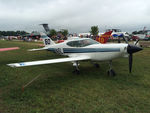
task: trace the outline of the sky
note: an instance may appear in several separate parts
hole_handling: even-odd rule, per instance
[[[136,30],[140,30],[144,28],[144,26],[148,29],[150,29],[149,24],[150,26],[150,0],[0,0],[0,29],[1,31],[6,30],[24,30],[29,32],[34,31],[43,31],[43,27],[38,24],[44,23],[48,23],[51,30],[52,29],[60,30],[63,29],[68,29],[70,33],[74,33],[89,32],[91,27],[92,26],[97,26],[99,27],[99,31],[102,32],[106,29],[114,28],[118,28],[122,30],[123,31],[131,32]]]

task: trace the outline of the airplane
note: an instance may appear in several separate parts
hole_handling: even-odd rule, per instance
[[[96,41],[97,41],[103,44],[107,42],[109,38],[110,38],[113,31],[107,31],[109,32],[106,31],[105,33],[100,35],[101,36],[96,37]]]
[[[134,40],[138,39],[142,40],[146,40],[150,38],[150,30],[146,30],[146,27],[144,27],[143,30],[137,31],[135,31],[131,34],[133,34],[132,39]]]
[[[112,34],[113,37],[116,38],[119,36],[124,35],[122,36],[129,37],[129,34],[127,32],[123,32],[119,29],[106,29],[107,33],[109,31],[113,31]]]
[[[113,76],[117,75],[116,74],[114,70],[112,68],[112,60],[116,58],[123,57],[128,57],[129,55],[129,71],[131,74],[132,66],[132,59],[133,53],[143,50],[142,49],[141,47],[136,46],[137,43],[134,45],[128,44],[128,42],[124,43],[108,44],[102,44],[92,39],[88,38],[79,38],[71,40],[67,40],[64,42],[56,44],[55,42],[50,39],[47,35],[43,35],[42,37],[44,42],[45,47],[37,49],[31,49],[28,51],[33,51],[46,50],[54,52],[61,55],[68,56],[67,58],[62,58],[46,60],[33,61],[29,62],[24,62],[7,64],[8,66],[13,67],[20,67],[37,65],[48,64],[66,62],[72,62],[75,67],[75,70],[72,72],[78,74],[80,73],[79,66],[79,61],[85,61],[89,60],[93,62],[102,61],[109,61],[109,66],[108,75]],[[94,66],[99,67],[98,63]]]

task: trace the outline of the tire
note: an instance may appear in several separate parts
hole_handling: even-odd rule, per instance
[[[115,71],[111,69],[111,75],[114,76],[116,75]]]
[[[114,70],[112,69],[110,70],[108,70],[107,74],[110,76],[115,76],[116,74]]]
[[[75,70],[71,73],[78,74],[76,75],[80,74],[80,71],[79,70]]]
[[[98,65],[97,63],[93,65],[97,68],[101,67],[99,65],[99,64]]]

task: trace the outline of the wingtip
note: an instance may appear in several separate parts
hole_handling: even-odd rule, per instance
[[[34,51],[32,49],[28,49],[30,50],[26,50],[29,51]]]
[[[14,67],[12,68],[17,67],[13,64],[6,64],[10,67]]]

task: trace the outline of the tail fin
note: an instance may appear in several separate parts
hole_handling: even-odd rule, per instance
[[[111,35],[113,31],[109,31],[107,32],[106,32],[97,38],[96,40],[101,43],[106,43],[111,36]]]
[[[49,32],[50,30],[48,24],[39,24],[42,25],[46,32]]]
[[[105,32],[102,36],[107,36],[107,37],[111,36],[111,35],[113,31],[107,31],[109,32]]]
[[[50,39],[46,34],[42,33],[41,32],[41,37],[43,40],[43,42],[45,46],[46,47],[50,45],[54,45],[56,43]]]

